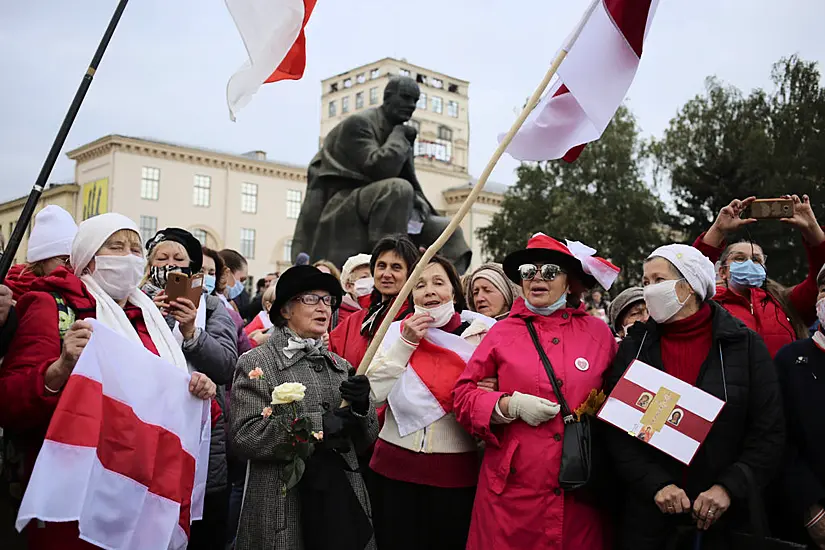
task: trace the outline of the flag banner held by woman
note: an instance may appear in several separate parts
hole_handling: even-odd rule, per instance
[[[189,393],[189,372],[174,367],[141,346],[124,338],[97,321],[90,320],[94,332],[66,385],[51,421],[20,508],[16,526],[21,531],[32,518],[50,522],[78,522],[81,539],[106,549],[186,548],[192,521],[200,519],[202,515],[210,441],[210,401],[198,399]]]
[[[585,144],[599,139],[626,95],[636,73],[642,53],[643,45],[658,4],[658,0],[595,0],[584,22],[568,39],[563,49],[568,52],[558,71],[558,78],[515,136],[506,151],[513,157],[523,161],[542,161],[562,158],[570,163],[579,156]]]

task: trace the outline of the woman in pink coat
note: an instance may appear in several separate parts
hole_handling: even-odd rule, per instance
[[[558,483],[565,429],[557,398],[524,322],[532,320],[570,409],[576,410],[592,391],[601,389],[604,375],[618,348],[609,328],[601,319],[587,315],[579,300],[581,293],[598,282],[608,289],[619,272],[615,266],[592,255],[596,252],[576,241],[565,245],[540,232],[528,241],[527,249],[510,254],[503,263],[506,275],[522,287],[525,296],[516,300],[509,317],[495,324],[472,357],[453,392],[456,417],[469,432],[487,443],[474,504],[468,549],[599,550],[608,548],[601,512],[578,491],[565,492]],[[498,391],[485,391],[476,383],[486,377],[498,377]]]

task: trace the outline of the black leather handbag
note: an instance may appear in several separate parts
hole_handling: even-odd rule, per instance
[[[534,326],[531,320],[525,320],[528,330],[541,360],[559,403],[564,425],[563,447],[561,465],[559,473],[559,486],[566,491],[570,491],[581,488],[587,485],[591,477],[591,455],[592,433],[591,418],[585,414],[579,422],[567,403],[561,390],[561,386],[556,378],[551,364],[540,342]]]

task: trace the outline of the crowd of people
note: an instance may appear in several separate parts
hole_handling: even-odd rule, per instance
[[[693,245],[674,243],[651,250],[642,265],[620,267],[643,274],[639,284],[608,297],[620,269],[585,245],[538,233],[498,263],[485,263],[461,276],[451,262],[437,254],[425,265],[374,354],[366,360],[369,346],[422,256],[408,236],[390,234],[340,266],[301,253],[294,267],[259,278],[251,296],[247,262],[237,251],[206,249],[189,231],[171,226],[144,243],[133,220],[111,212],[75,224],[68,212],[51,205],[36,215],[24,264],[14,266],[0,287],[0,425],[3,429],[3,500],[21,497],[65,385],[93,333],[91,318],[190,374],[189,393],[210,403],[212,427],[203,518],[191,524],[190,549],[510,549],[582,550],[690,548],[717,549],[758,548],[756,540],[772,535],[783,548],[825,548],[825,426],[816,412],[825,392],[825,236],[806,197],[790,196],[795,208],[786,224],[799,230],[810,267],[806,279],[787,289],[768,276],[767,254],[757,242],[727,242],[740,228],[757,220],[741,217],[753,198],[732,201]],[[599,392],[608,397],[637,360],[725,402],[689,466],[595,417]],[[43,518],[25,527],[25,547],[35,550],[89,548],[76,523]],[[201,297],[170,297],[170,283],[176,276],[202,277]],[[678,426],[684,412],[670,418]]]

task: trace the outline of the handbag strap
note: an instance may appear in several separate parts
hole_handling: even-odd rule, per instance
[[[532,320],[525,320],[528,331],[541,360],[559,403],[565,424],[571,423],[574,420],[572,412],[568,406],[561,390],[561,386],[556,378],[555,374],[549,359],[546,354],[540,342]]]

